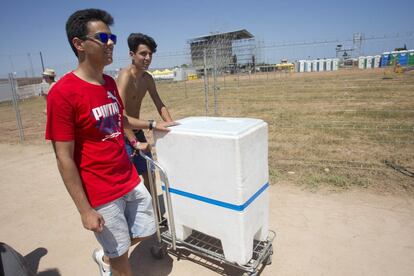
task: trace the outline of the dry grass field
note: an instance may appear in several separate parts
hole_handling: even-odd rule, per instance
[[[274,185],[298,185],[310,191],[339,191],[351,189],[367,189],[376,193],[414,196],[414,114],[414,71],[399,74],[377,70],[356,71],[344,70],[335,72],[291,74],[271,72],[248,76],[227,76],[218,80],[217,116],[261,118],[269,124],[269,157],[270,183]],[[202,80],[183,82],[159,82],[158,89],[175,120],[190,116],[205,116],[204,84]],[[25,144],[42,144],[45,118],[42,112],[45,104],[42,97],[20,101],[20,108],[25,134]],[[18,135],[14,110],[11,103],[0,103],[1,130],[0,144],[18,144]],[[159,118],[150,99],[146,97],[141,115],[144,119]],[[209,105],[209,116],[214,116],[214,100],[211,78],[210,80]]]

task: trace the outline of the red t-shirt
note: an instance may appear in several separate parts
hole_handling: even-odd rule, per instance
[[[84,189],[92,207],[96,207],[114,200],[129,192],[141,181],[125,150],[122,117],[124,107],[118,93],[115,81],[107,75],[103,75],[105,85],[95,85],[81,79],[73,73],[68,73],[53,86],[47,97],[47,110],[46,139],[56,141],[75,141],[74,159],[80,174]]]

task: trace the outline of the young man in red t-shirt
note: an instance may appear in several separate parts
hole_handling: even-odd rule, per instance
[[[69,42],[78,59],[78,67],[60,79],[52,88],[47,99],[47,114],[46,139],[51,140],[56,155],[58,167],[64,183],[80,214],[84,228],[93,231],[104,250],[95,250],[93,256],[100,268],[101,275],[117,275],[132,275],[131,268],[128,259],[128,250],[131,245],[155,233],[155,224],[150,196],[129,159],[125,150],[123,127],[130,128],[147,128],[147,122],[123,116],[124,108],[113,79],[103,73],[104,67],[112,62],[112,54],[116,38],[109,28],[113,23],[113,18],[105,11],[95,9],[79,10],[71,15],[66,24],[66,30]],[[136,150],[148,150],[148,143],[135,144]]]

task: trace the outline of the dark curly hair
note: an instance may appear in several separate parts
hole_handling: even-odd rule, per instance
[[[75,37],[81,38],[85,37],[88,33],[87,26],[88,22],[95,21],[101,21],[105,23],[105,24],[109,26],[113,25],[114,21],[112,16],[104,10],[94,9],[86,9],[82,10],[79,10],[72,14],[68,19],[66,23],[66,31],[68,40],[70,45],[76,56],[78,56],[78,53],[71,40]]]
[[[137,50],[139,45],[142,44],[143,44],[149,47],[153,54],[154,53],[156,52],[157,45],[153,38],[147,35],[140,33],[131,33],[128,38],[127,43],[128,41],[129,50],[135,53]]]

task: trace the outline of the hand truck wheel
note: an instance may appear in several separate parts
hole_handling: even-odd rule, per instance
[[[245,272],[241,275],[244,276],[257,276],[258,274],[258,272]]]
[[[267,257],[263,262],[263,264],[267,265],[271,265],[272,262],[273,248],[272,246],[269,251],[269,255]]]
[[[269,255],[263,262],[263,264],[267,265],[271,265],[272,263],[272,255]]]

